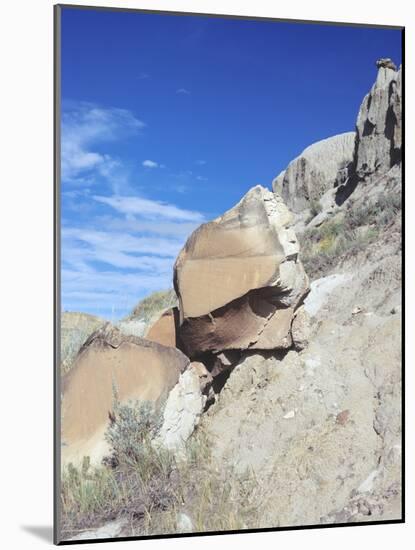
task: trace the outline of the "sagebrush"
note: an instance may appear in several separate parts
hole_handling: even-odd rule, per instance
[[[112,446],[110,455],[101,466],[92,466],[86,457],[81,468],[70,465],[64,470],[62,478],[62,533],[64,538],[73,537],[82,530],[98,528],[109,521],[119,518],[126,519],[125,536],[134,536],[182,532],[184,516],[193,531],[232,530],[254,526],[258,519],[255,515],[255,504],[249,499],[256,482],[250,472],[240,475],[225,467],[218,469],[210,455],[210,444],[203,431],[197,430],[187,443],[184,456],[177,460],[173,453],[153,443],[159,424],[159,417],[147,403],[132,403],[115,407],[110,426],[107,431],[107,440]]]

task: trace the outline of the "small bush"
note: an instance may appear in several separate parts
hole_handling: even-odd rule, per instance
[[[87,456],[79,469],[70,464],[62,473],[62,529],[64,536],[69,537],[86,528],[95,528],[110,520],[120,516],[125,516],[132,520],[142,522],[145,517],[172,507],[177,500],[177,487],[175,486],[173,472],[178,469],[174,457],[171,453],[152,444],[152,439],[157,432],[160,424],[160,417],[149,403],[141,402],[122,404],[115,400],[114,409],[110,416],[110,424],[106,433],[106,439],[111,447],[111,454],[103,459],[103,466],[91,468]]]
[[[111,456],[106,458],[107,463],[113,465],[125,464],[132,465],[138,464],[142,467],[147,464],[151,464],[154,460],[153,449],[151,441],[155,436],[161,424],[161,415],[156,413],[154,406],[149,402],[132,401],[127,404],[121,404],[116,398],[114,401],[113,412],[110,416],[110,423],[105,436],[112,450]]]

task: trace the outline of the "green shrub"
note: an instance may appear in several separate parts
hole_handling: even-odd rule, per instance
[[[105,437],[111,449],[111,455],[104,460],[113,467],[120,465],[138,466],[145,479],[152,475],[155,465],[159,466],[160,453],[156,451],[151,442],[157,434],[162,422],[162,417],[151,402],[131,401],[124,405],[115,398],[113,412],[110,416],[110,423],[106,432]]]

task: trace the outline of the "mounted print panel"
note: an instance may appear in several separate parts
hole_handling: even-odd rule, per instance
[[[131,538],[197,535],[403,521],[402,476],[402,312],[403,28],[70,6],[55,6],[56,268],[55,456],[55,542],[59,544]]]

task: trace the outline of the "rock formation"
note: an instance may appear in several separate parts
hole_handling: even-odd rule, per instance
[[[180,336],[186,353],[193,358],[205,352],[220,352],[233,349],[284,349],[292,346],[291,323],[295,311],[308,291],[308,280],[298,256],[299,246],[294,232],[290,226],[292,216],[281,198],[259,185],[249,191],[237,205],[218,218],[201,226],[190,236],[176,261],[174,269],[174,285],[179,299],[180,319]]]
[[[168,449],[176,451],[184,450],[185,443],[193,432],[198,423],[203,412],[207,397],[202,393],[202,389],[200,381],[199,364],[193,369],[192,364],[181,374],[177,383],[170,393],[165,406],[163,414],[163,422],[156,440],[156,444],[159,443]]]
[[[154,292],[140,301],[133,309],[130,314],[116,323],[115,325],[124,334],[147,338],[148,333],[151,328],[160,318],[163,314],[171,309],[176,312],[177,298],[173,289]],[[165,328],[168,324],[166,318],[163,322]]]
[[[326,192],[345,180],[348,176],[353,157],[355,142],[355,132],[347,132],[315,143],[307,148],[295,159],[288,165],[287,169],[280,173],[272,182],[274,192],[279,193],[293,213],[304,215],[313,206],[317,203]]]
[[[177,339],[178,337],[179,312],[178,308],[174,307],[169,309],[162,313],[162,314],[155,323],[151,325],[145,333],[144,337],[149,340],[167,346],[176,347],[180,347]]]
[[[161,403],[176,384],[180,375],[190,362],[178,349],[168,347],[137,337],[124,335],[117,329],[109,324],[92,334],[82,347],[71,370],[62,380],[62,440],[64,445],[62,451],[63,463],[81,461],[83,456],[89,455],[93,461],[98,462],[108,451],[104,436],[108,424],[109,414],[113,409],[115,391],[120,402],[125,403],[137,400]]]
[[[389,58],[377,60],[378,71],[376,80],[370,91],[365,97],[360,107],[356,123],[356,131],[338,135],[318,142],[310,146],[273,180],[273,190],[282,196],[287,205],[296,214],[296,231],[302,231],[307,223],[311,227],[320,225],[323,221],[335,213],[338,209],[352,194],[363,180],[370,185],[370,176],[374,175],[378,178],[400,163],[402,142],[402,107],[401,72]],[[383,192],[382,183],[377,186],[377,193]]]
[[[396,66],[390,58],[380,58],[380,59],[376,61],[376,67],[379,68],[389,68],[395,71],[397,70],[397,67]]]
[[[370,91],[365,97],[360,108],[356,124],[356,145],[355,168],[356,173],[360,179],[375,172],[384,173],[400,160],[401,156],[401,69],[395,71],[394,64],[380,64],[376,80]]]

